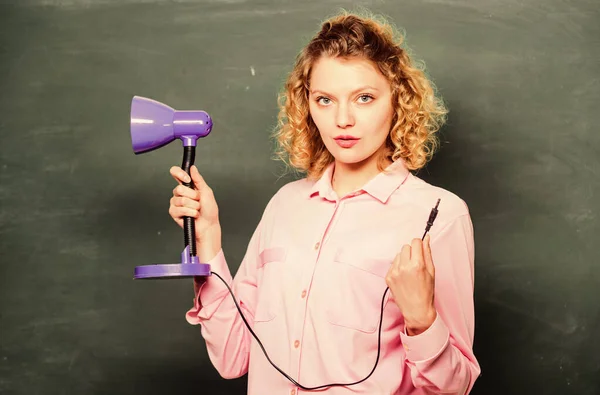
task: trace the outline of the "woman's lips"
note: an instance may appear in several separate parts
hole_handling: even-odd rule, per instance
[[[339,146],[343,148],[350,148],[357,144],[358,143],[360,139],[352,136],[338,136],[334,138],[334,139]]]

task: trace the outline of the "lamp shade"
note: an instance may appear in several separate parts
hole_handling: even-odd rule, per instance
[[[168,144],[179,137],[183,142],[184,146],[195,146],[198,138],[207,136],[212,128],[212,119],[205,111],[177,111],[167,105],[145,97],[134,96],[131,103],[130,124],[130,131],[133,151],[138,154],[154,150]]]

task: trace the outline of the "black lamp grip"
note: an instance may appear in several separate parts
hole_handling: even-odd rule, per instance
[[[185,247],[189,246],[190,256],[196,256],[195,227],[194,218],[185,216],[184,219],[184,235]],[[191,180],[190,168],[194,164],[195,156],[195,146],[184,146],[184,152],[182,165],[182,169],[189,175]],[[195,187],[192,181],[182,184],[193,189],[196,188]]]

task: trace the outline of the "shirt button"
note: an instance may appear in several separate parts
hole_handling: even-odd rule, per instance
[[[296,340],[294,343],[294,347],[297,348],[298,348],[300,343],[299,340]]]
[[[307,293],[306,290],[303,290],[301,296],[303,298],[305,298]]]
[[[317,242],[314,247],[315,250],[319,250],[318,249],[320,245],[320,242]]]
[[[292,389],[290,392],[291,395],[295,395],[296,393],[296,389]]]

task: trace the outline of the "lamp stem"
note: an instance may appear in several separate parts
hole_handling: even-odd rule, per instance
[[[190,256],[196,256],[196,248],[195,229],[194,218],[185,216],[184,219],[184,233],[185,247],[189,246]],[[184,146],[184,153],[183,157],[182,168],[190,177],[190,182],[182,184],[193,189],[196,188],[191,180],[191,176],[190,171],[191,167],[194,163],[195,157],[195,146]]]

